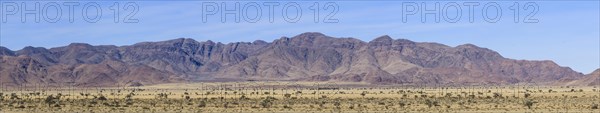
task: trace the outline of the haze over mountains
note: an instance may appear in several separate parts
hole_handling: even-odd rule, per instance
[[[600,71],[598,70],[588,76],[566,67],[562,67],[551,61],[538,61],[516,60],[505,58],[495,51],[469,44],[452,47],[436,43],[416,42],[404,39],[394,39],[388,36],[382,36],[368,42],[352,38],[335,38],[320,33],[308,32],[290,38],[285,37],[269,42],[259,40],[252,42],[238,42],[225,44],[216,42],[208,41],[199,42],[192,39],[182,38],[158,42],[144,42],[126,46],[96,46],[80,43],[73,43],[67,46],[52,48],[26,47],[16,52],[0,46],[0,82],[5,85],[34,84],[41,84],[58,85],[67,83],[82,86],[146,85],[160,83],[183,82],[216,81],[332,81],[364,82],[374,84],[435,85],[490,85],[523,83],[543,85],[597,85],[600,81]]]

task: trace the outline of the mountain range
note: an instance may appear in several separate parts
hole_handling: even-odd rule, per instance
[[[4,47],[0,47],[0,83],[9,86],[40,84],[48,86],[63,86],[67,84],[78,86],[135,86],[165,83],[219,81],[328,81],[359,82],[382,85],[398,84],[403,85],[497,85],[520,84],[551,85],[600,85],[600,69],[587,75],[574,71],[568,67],[562,67],[549,60],[540,61],[518,60],[506,58],[492,50],[471,44],[466,44],[453,47],[437,43],[423,42],[415,42],[404,39],[394,39],[386,35],[379,37],[367,42],[353,38],[336,38],[316,32],[308,32],[291,37],[282,37],[271,42],[261,41],[224,43],[209,41],[198,41],[188,38],[182,38],[157,42],[143,42],[125,46],[102,45],[94,46],[83,43],[73,43],[67,46],[51,48],[33,47],[29,46],[17,51],[13,51]]]

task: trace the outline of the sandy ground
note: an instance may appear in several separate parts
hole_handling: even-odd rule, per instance
[[[600,111],[593,107],[600,103],[600,92],[597,87],[535,86],[480,86],[458,87],[432,87],[396,86],[378,86],[361,83],[346,83],[290,82],[226,82],[222,83],[188,83],[162,84],[149,86],[133,87],[77,88],[21,88],[1,89],[2,97],[0,101],[0,113],[9,113],[16,112],[29,113],[34,112],[38,113],[86,112],[102,113],[107,112],[137,112],[141,113],[154,112],[158,113],[169,112],[175,113],[200,112],[247,112],[262,113],[281,112],[285,113],[300,112],[328,113],[339,112],[444,112],[470,112],[474,113],[485,112],[545,112],[577,112],[596,113]],[[47,98],[51,95],[55,97],[61,94],[60,98]]]

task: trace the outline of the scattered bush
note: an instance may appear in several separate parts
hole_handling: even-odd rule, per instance
[[[428,107],[439,106],[440,106],[438,101],[436,100],[426,99],[425,103]]]
[[[502,98],[503,97],[501,93],[495,92],[494,94],[493,92],[493,97],[496,98]]]
[[[362,97],[366,96],[367,92],[365,91],[364,91],[360,94]]]
[[[526,107],[527,105],[528,109],[532,109],[530,108],[535,104],[533,103],[538,103],[529,99],[526,99],[524,103]]]
[[[525,93],[524,96],[526,98],[530,97],[532,95],[529,93]]]
[[[268,108],[272,106],[272,101],[275,99],[272,97],[268,96],[267,98],[263,99],[260,103],[260,105],[264,108]]]
[[[49,105],[47,106],[50,107],[51,105],[57,103],[54,101],[55,99],[53,95],[48,95],[50,96],[47,96],[44,102]]]
[[[291,96],[292,95],[287,93],[285,94],[284,95],[285,98],[290,98]]]
[[[104,95],[100,95],[100,97],[98,97],[98,100],[104,101],[108,100]]]
[[[203,100],[199,102],[198,107],[202,107],[200,108],[206,107],[206,102],[207,101]]]

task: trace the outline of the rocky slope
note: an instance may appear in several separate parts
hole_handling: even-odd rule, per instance
[[[566,84],[569,84],[575,85],[592,86],[600,86],[600,69],[598,69],[593,72],[589,74],[588,74],[584,77],[583,77],[579,80],[573,81]]]
[[[67,46],[47,49],[43,48],[27,47],[15,52],[0,46],[0,82],[10,85],[27,84],[74,84],[78,86],[105,86],[149,84],[175,82],[211,81],[230,80],[281,80],[304,81],[341,81],[364,82],[375,84],[450,85],[479,84],[504,84],[525,83],[551,85],[559,85],[580,79],[585,76],[566,67],[561,67],[551,61],[536,61],[516,60],[505,58],[496,52],[488,49],[469,44],[452,47],[436,43],[424,43],[401,39],[393,39],[388,36],[382,36],[368,42],[352,38],[335,38],[320,33],[308,32],[290,38],[285,37],[269,42],[259,40],[252,42],[238,42],[225,44],[211,41],[198,42],[192,39],[183,38],[158,42],[143,42],[128,46],[93,46],[88,44],[74,43]]]

